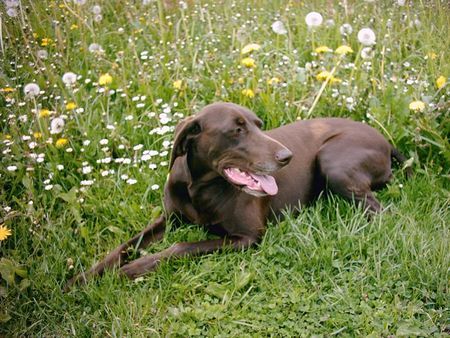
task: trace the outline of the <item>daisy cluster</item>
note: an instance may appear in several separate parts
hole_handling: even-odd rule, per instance
[[[407,124],[406,138],[418,146],[430,147],[422,132],[423,128],[443,119],[448,107],[449,88],[443,62],[446,53],[437,49],[433,41],[424,41],[421,34],[423,8],[403,0],[382,4],[364,0],[352,5],[341,1],[325,11],[300,2],[250,4],[234,1],[225,6],[215,2],[153,1],[119,2],[84,0],[50,1],[44,5],[29,4],[19,0],[3,0],[0,5],[5,24],[0,46],[3,69],[0,79],[0,150],[2,155],[0,175],[5,187],[16,186],[30,180],[35,193],[13,196],[13,190],[8,190],[0,206],[5,214],[18,207],[13,200],[31,204],[44,196],[54,197],[74,187],[80,204],[95,194],[96,189],[122,189],[159,194],[166,177],[174,129],[178,122],[208,103],[221,100],[243,104],[257,111],[270,127],[292,120],[320,116],[347,116],[384,126],[388,132]]]

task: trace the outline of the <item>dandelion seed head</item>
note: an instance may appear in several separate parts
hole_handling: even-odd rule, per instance
[[[73,85],[76,83],[77,79],[77,75],[75,73],[71,72],[67,72],[63,74],[62,79],[63,83],[68,87],[74,86]]]
[[[25,96],[30,98],[38,96],[40,93],[40,87],[35,83],[29,83],[24,86],[24,92]]]
[[[369,28],[362,28],[358,33],[358,41],[365,46],[371,46],[375,44],[376,42],[376,36],[373,30]]]
[[[275,21],[271,26],[273,32],[279,35],[284,35],[288,33],[288,32],[283,22],[278,20],[279,21]]]
[[[323,18],[321,14],[317,12],[311,12],[306,15],[305,20],[306,23],[309,28],[313,28],[317,27],[321,25],[323,21]]]

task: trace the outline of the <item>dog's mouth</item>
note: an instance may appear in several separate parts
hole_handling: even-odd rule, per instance
[[[270,196],[276,195],[278,191],[278,187],[274,177],[264,174],[258,174],[242,170],[238,168],[230,167],[232,168],[225,168],[224,173],[225,177],[232,183],[240,187],[247,193],[257,196],[272,195]]]

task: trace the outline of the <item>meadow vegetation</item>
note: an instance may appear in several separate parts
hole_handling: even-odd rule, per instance
[[[116,337],[199,336],[236,337],[271,336],[447,336],[449,327],[450,121],[450,8],[446,0],[255,1],[159,0],[114,1],[100,0],[2,0],[0,10],[0,336],[112,336]],[[162,190],[167,174],[174,127],[181,119],[216,101],[232,101],[254,110],[269,129],[300,119],[330,116],[347,117],[366,122],[379,130],[407,157],[415,175],[407,180],[404,166],[395,168],[393,181],[377,195],[385,210],[369,219],[360,207],[330,194],[295,214],[287,210],[284,219],[270,225],[260,245],[245,251],[216,253],[192,259],[172,260],[161,265],[156,272],[131,282],[112,272],[67,293],[61,292],[66,280],[101,259],[110,250],[132,236],[162,212]],[[148,252],[158,251],[176,242],[204,239],[208,236],[199,226],[188,225],[168,232],[162,242],[149,247]]]

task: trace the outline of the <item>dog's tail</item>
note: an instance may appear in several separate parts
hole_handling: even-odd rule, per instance
[[[407,178],[409,178],[412,176],[413,172],[411,166],[411,164],[407,163],[406,163],[408,159],[401,153],[395,148],[392,145],[391,150],[391,157],[393,158],[401,165],[405,163],[406,165],[404,166],[404,170],[406,174]]]

